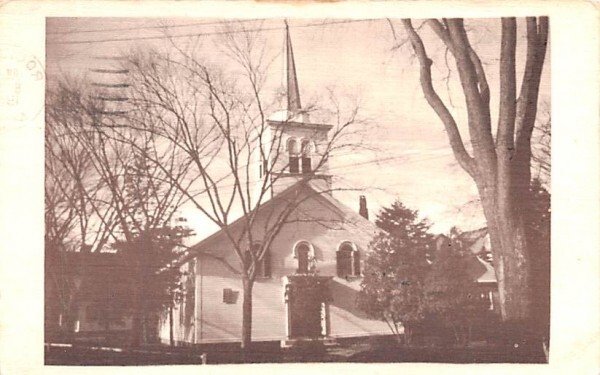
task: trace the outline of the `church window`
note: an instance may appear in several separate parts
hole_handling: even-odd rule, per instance
[[[307,140],[303,140],[302,143],[302,156],[301,160],[302,168],[302,172],[303,174],[307,174],[311,172],[312,171],[311,158],[311,153],[312,151],[310,142]]]
[[[236,304],[238,299],[239,293],[239,291],[233,290],[229,288],[224,288],[223,291],[223,303],[228,304]]]
[[[288,142],[289,164],[289,173],[300,173],[300,167],[299,148],[297,140],[295,138],[291,138]]]
[[[258,260],[255,266],[255,276],[261,278],[266,278],[271,277],[271,260],[270,253],[268,249],[266,249],[263,255],[262,259]],[[252,258],[250,251],[254,254],[257,259],[260,255],[261,247],[261,243],[255,243],[250,250],[246,252],[246,264],[250,265]]]
[[[341,244],[338,249],[336,253],[337,273],[338,277],[344,278],[355,277],[359,277],[361,272],[360,265],[360,254],[358,250],[354,244],[350,242],[346,241]]]

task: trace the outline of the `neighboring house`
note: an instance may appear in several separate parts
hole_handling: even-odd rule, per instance
[[[285,145],[286,155],[274,162],[273,183],[269,200],[260,206],[253,229],[253,238],[263,238],[262,228],[292,202],[298,205],[277,236],[262,262],[253,290],[253,312],[252,337],[254,341],[281,340],[285,345],[297,339],[346,337],[390,334],[389,327],[382,321],[370,319],[357,308],[356,301],[361,279],[362,267],[368,245],[379,230],[367,217],[366,200],[362,196],[359,204],[362,215],[344,205],[333,197],[327,162],[315,169],[319,154],[326,146],[331,125],[311,123],[307,114],[302,112],[290,38],[287,31],[287,108],[270,116],[266,123],[272,132]],[[159,333],[162,341],[168,344],[171,333],[176,343],[208,343],[241,341],[242,327],[242,292],[241,263],[225,233],[220,230],[191,248],[188,257],[182,261],[181,268],[187,275],[185,296],[171,314],[165,314]],[[234,237],[244,228],[244,216],[228,226],[229,231]],[[273,162],[269,160],[256,160],[257,174],[263,177],[265,163]],[[306,287],[308,280],[316,283],[313,289]],[[316,175],[308,179],[303,178],[309,172]],[[317,302],[312,297],[321,294]]]
[[[481,298],[486,300],[486,304],[489,310],[499,314],[498,305],[498,291],[497,282],[494,269],[492,265],[491,246],[489,235],[487,228],[483,228],[460,233],[459,239],[468,246],[468,248],[474,257],[469,258],[468,267],[467,271],[477,283]],[[437,250],[441,247],[449,245],[449,238],[442,234],[435,237]]]
[[[75,334],[75,338],[82,335],[99,334],[105,334],[110,332],[131,330],[131,314],[130,297],[132,292],[131,277],[128,266],[120,254],[109,252],[91,252],[83,250],[76,252],[68,252],[61,254],[60,259],[55,259],[46,281],[46,287],[45,320],[47,339],[58,338],[67,334]]]

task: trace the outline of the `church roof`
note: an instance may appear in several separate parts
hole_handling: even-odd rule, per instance
[[[287,21],[285,21],[286,31],[286,55],[285,59],[286,65],[286,76],[287,110],[294,113],[301,110],[301,104],[299,92],[299,89],[296,71],[293,50]]]
[[[337,212],[340,216],[344,218],[344,222],[350,223],[358,230],[368,232],[380,231],[376,225],[360,215],[355,211],[345,205],[326,192],[323,192],[323,188],[319,185],[318,181],[309,180],[307,181],[299,181],[267,201],[260,206],[260,210],[265,210],[270,206],[279,203],[285,204],[286,197],[303,189],[309,190],[315,193],[314,198],[324,203],[328,208]],[[225,235],[223,230],[220,230],[190,247],[188,251],[177,263],[181,264],[201,254],[216,255],[221,255],[220,250],[212,246],[222,240]],[[228,228],[232,229],[243,224],[244,215],[230,224]]]

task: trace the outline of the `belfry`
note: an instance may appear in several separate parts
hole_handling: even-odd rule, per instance
[[[297,73],[289,27],[286,21],[285,35],[284,72],[286,108],[273,113],[267,120],[267,125],[270,131],[273,142],[282,146],[278,150],[279,154],[272,166],[272,178],[276,177],[272,185],[272,197],[302,179],[307,178],[322,186],[323,190],[331,191],[331,177],[328,170],[327,150],[328,134],[333,125],[321,124],[311,122],[308,111],[302,107]],[[263,160],[261,164],[262,170],[266,170],[267,161]]]

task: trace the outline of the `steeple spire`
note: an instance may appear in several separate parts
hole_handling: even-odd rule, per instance
[[[301,105],[299,91],[292,46],[287,20],[285,20],[286,34],[286,38],[285,47],[286,51],[285,62],[286,87],[287,105],[287,110],[293,113],[297,112],[301,109]]]

